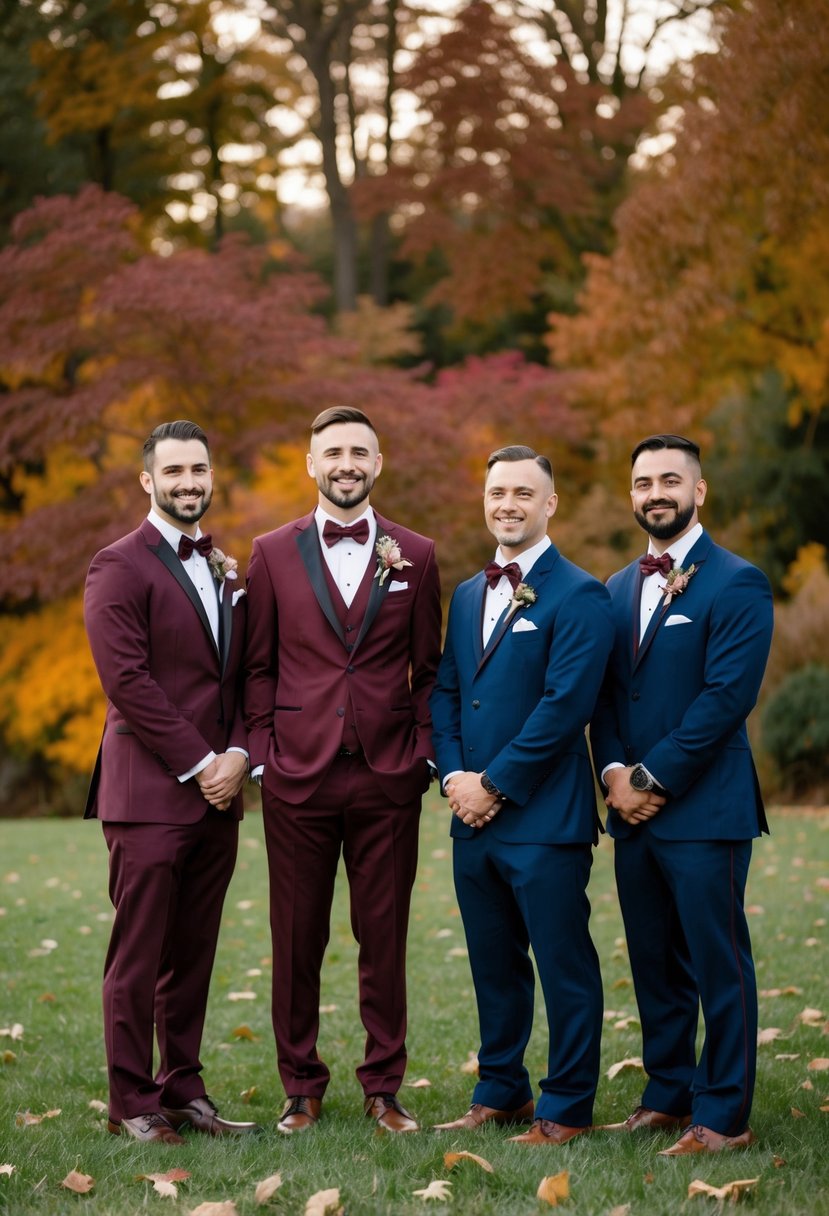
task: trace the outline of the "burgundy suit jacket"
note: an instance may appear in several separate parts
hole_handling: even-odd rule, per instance
[[[439,579],[433,541],[377,515],[378,537],[392,535],[411,566],[392,571],[382,584],[374,577],[365,618],[350,653],[328,589],[314,512],[255,540],[248,573],[248,632],[245,692],[245,710],[252,767],[268,765],[267,782],[285,802],[296,804],[307,800],[316,790],[342,743],[345,721],[343,709],[350,694],[358,734],[367,762],[389,800],[401,805],[418,797],[426,786],[426,761],[433,758],[428,702],[440,655],[441,608]]]
[[[195,823],[206,813],[208,805],[194,779],[179,783],[177,775],[189,771],[212,750],[218,754],[231,745],[247,749],[241,702],[241,662],[244,645],[245,595],[233,606],[233,591],[241,589],[238,581],[225,581],[220,589],[221,651],[217,648],[200,598],[175,551],[147,519],[138,529],[96,554],[88,571],[84,603],[85,621],[93,657],[108,701],[105,726],[84,816],[119,822]],[[239,793],[228,812],[241,819],[243,799]]]

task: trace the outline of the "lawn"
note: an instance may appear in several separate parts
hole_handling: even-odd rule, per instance
[[[184,1148],[139,1145],[106,1134],[106,1084],[100,1010],[100,978],[110,921],[105,847],[98,824],[79,821],[0,822],[0,1167],[0,1211],[20,1216],[82,1212],[118,1216],[192,1211],[209,1202],[235,1204],[226,1213],[301,1213],[314,1193],[336,1187],[347,1216],[433,1212],[524,1215],[547,1209],[535,1196],[541,1178],[567,1171],[570,1195],[564,1210],[586,1216],[656,1216],[713,1209],[714,1199],[687,1196],[692,1179],[719,1186],[735,1180],[758,1179],[742,1205],[759,1216],[829,1216],[829,1071],[811,1066],[828,1058],[827,909],[829,902],[829,813],[773,815],[774,835],[756,846],[748,897],[760,988],[760,1067],[752,1123],[759,1145],[743,1153],[672,1160],[655,1156],[671,1139],[666,1136],[624,1137],[600,1131],[559,1148],[525,1148],[507,1143],[504,1129],[447,1137],[428,1131],[398,1138],[378,1135],[363,1115],[355,1071],[363,1043],[356,1010],[355,952],[341,883],[324,977],[321,1049],[334,1074],[317,1131],[288,1140],[274,1130],[281,1103],[269,1017],[270,960],[266,862],[260,814],[252,811],[244,822],[239,861],[227,901],[202,1055],[208,1091],[227,1117],[260,1121],[265,1134],[233,1142],[190,1136]],[[453,894],[445,805],[434,799],[426,803],[410,940],[410,1063],[402,1099],[425,1126],[463,1113],[475,1081],[464,1069],[477,1047],[477,1022],[463,934]],[[602,1075],[594,1121],[622,1120],[637,1103],[643,1074],[633,1063],[607,1078],[612,1065],[642,1054],[612,874],[612,846],[603,839],[591,883],[594,934],[603,966],[606,1012]],[[163,1196],[138,1175],[178,1168],[188,1171],[176,1198]],[[541,1001],[528,1057],[531,1076],[543,1074],[545,1025]],[[79,1196],[60,1186],[72,1169],[95,1179],[90,1193]],[[255,1199],[256,1183],[279,1172],[282,1184],[263,1207]],[[461,1150],[478,1154],[492,1164],[492,1174],[466,1158],[449,1168],[443,1153]],[[446,1203],[414,1195],[440,1178],[451,1182]]]

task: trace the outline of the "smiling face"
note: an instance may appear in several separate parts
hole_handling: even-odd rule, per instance
[[[327,511],[344,522],[357,517],[363,511],[374,483],[381,470],[382,460],[376,433],[362,422],[333,423],[311,436],[310,451],[306,456],[308,474],[315,480],[319,491],[319,504]]]
[[[691,455],[679,449],[667,448],[656,450],[643,450],[637,458],[632,470],[632,484],[631,497],[634,515],[638,523],[654,539],[654,547],[660,552],[667,548],[669,542],[686,534],[698,521],[698,508],[704,503],[707,487],[706,483],[700,476],[700,467]]]
[[[198,440],[181,440],[166,437],[155,445],[150,469],[141,472],[140,481],[146,493],[150,495],[153,508],[161,517],[191,535],[195,533],[196,525],[210,505],[213,491],[213,471],[210,466],[207,448]]]
[[[533,459],[513,461],[497,461],[488,472],[484,493],[485,524],[504,552],[513,558],[538,543],[546,535],[547,521],[555,514],[557,499],[551,478]]]

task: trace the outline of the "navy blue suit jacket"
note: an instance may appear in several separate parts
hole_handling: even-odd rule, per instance
[[[768,580],[760,570],[716,544],[705,531],[685,559],[684,567],[697,566],[685,590],[655,613],[637,649],[634,640],[639,628],[641,581],[638,559],[609,579],[615,629],[613,652],[589,736],[598,775],[613,760],[629,765],[640,761],[669,792],[667,805],[648,823],[655,837],[682,840],[747,840],[768,829],[745,724],[757,698],[769,651],[773,626],[772,596]],[[612,836],[627,836],[634,830],[611,808],[607,825]]]
[[[482,572],[457,587],[450,608],[445,648],[431,699],[433,739],[441,780],[452,771],[485,771],[510,801],[485,829],[474,829],[452,817],[452,836],[463,837],[484,830],[507,843],[596,843],[599,825],[584,730],[593,710],[611,645],[612,631],[609,594],[601,583],[566,559],[552,544],[537,560],[525,580],[536,591],[537,602],[516,612],[508,622],[501,618],[485,651],[482,647],[482,622],[486,581]]]

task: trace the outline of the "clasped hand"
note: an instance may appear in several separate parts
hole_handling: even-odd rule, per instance
[[[229,751],[218,755],[203,769],[194,776],[205,799],[219,810],[227,810],[232,800],[241,788],[247,775],[248,763],[245,755],[238,751]]]
[[[631,767],[608,769],[603,778],[609,790],[605,799],[606,806],[614,808],[625,821],[632,824],[642,823],[654,817],[665,804],[666,798],[653,791],[639,791],[633,788],[630,783]]]
[[[481,828],[491,821],[503,806],[502,801],[487,793],[481,785],[481,773],[465,772],[453,775],[445,786],[451,810],[463,823],[476,828]]]

